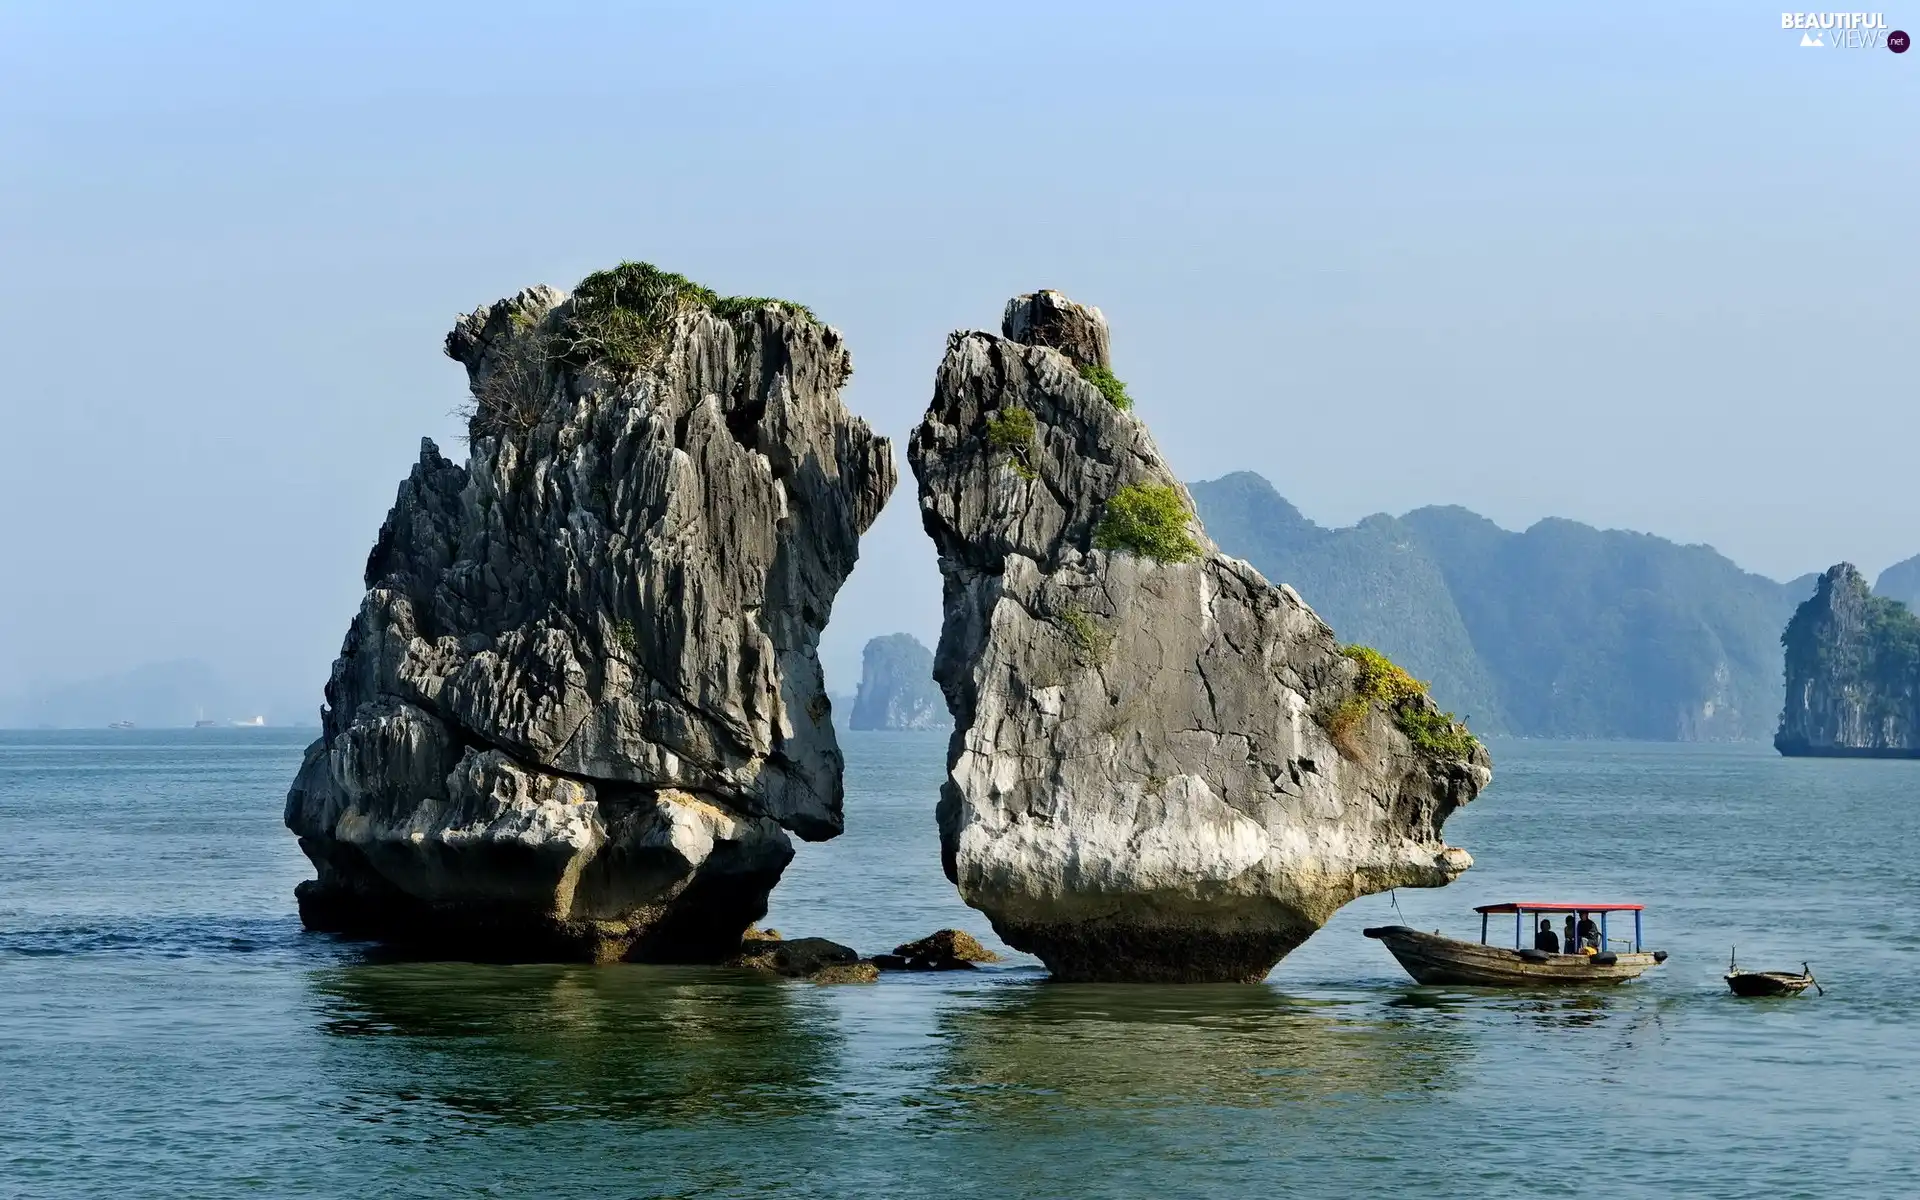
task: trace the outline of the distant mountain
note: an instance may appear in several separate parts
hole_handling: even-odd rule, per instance
[[[1432,684],[1434,697],[1482,730],[1531,736],[1696,740],[1752,740],[1772,735],[1784,693],[1777,638],[1797,603],[1812,592],[1814,576],[1785,585],[1745,571],[1707,546],[1683,546],[1648,534],[1600,530],[1572,521],[1548,518],[1517,534],[1458,506],[1421,508],[1398,518],[1375,515],[1347,529],[1325,529],[1305,518],[1258,475],[1241,473],[1191,486],[1202,518],[1222,549],[1245,558],[1272,579],[1293,585],[1345,641],[1374,645]]]
[[[898,633],[872,639],[864,647],[862,678],[851,711],[849,725],[854,730],[912,730],[945,728],[951,721],[944,699],[932,676],[933,653],[909,634]]]
[[[1886,568],[1879,576],[1872,589],[1875,595],[1899,601],[1907,605],[1910,610],[1920,612],[1920,555]]]
[[[1242,472],[1189,486],[1209,535],[1228,553],[1246,559],[1275,582],[1288,583],[1335,628],[1342,640],[1378,647],[1431,686],[1435,696],[1484,732],[1502,732],[1508,728],[1496,683],[1486,669],[1450,593],[1444,571],[1417,540],[1414,531],[1381,514],[1346,529],[1327,529],[1305,517],[1258,474]]]
[[[269,724],[317,723],[318,701],[307,705],[271,704],[235,686],[203,660],[187,659],[146,664],[121,672],[75,682],[31,685],[18,694],[0,697],[0,728],[99,728],[122,720],[143,728],[190,727],[199,719],[222,723],[265,715]]]

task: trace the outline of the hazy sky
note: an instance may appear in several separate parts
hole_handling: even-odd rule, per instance
[[[0,334],[9,376],[0,390],[0,690],[194,654],[275,695],[317,691],[360,595],[364,555],[424,434],[455,454],[462,371],[439,352],[454,315],[538,281],[562,285],[623,258],[646,258],[728,292],[793,296],[847,333],[857,367],[848,402],[899,444],[921,413],[949,329],[995,326],[1007,295],[1048,285],[1102,307],[1114,327],[1115,364],[1175,467],[1188,479],[1253,468],[1323,524],[1432,503],[1463,503],[1513,528],[1551,514],[1711,544],[1751,569],[1783,578],[1849,558],[1870,572],[1920,551],[1915,347],[1920,345],[1920,53],[1802,48],[1770,7],[1659,3],[1358,6],[990,5],[93,5],[63,1],[0,11]],[[935,636],[939,586],[902,457],[903,485],[867,542],[823,646],[833,687],[851,689],[864,638],[899,628]],[[1888,19],[1920,33],[1920,7]]]

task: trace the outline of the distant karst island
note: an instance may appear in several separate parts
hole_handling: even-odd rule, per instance
[[[933,653],[910,634],[897,633],[871,639],[864,648],[862,677],[849,715],[849,727],[855,731],[948,729],[952,723],[942,694],[932,675]]]
[[[1821,575],[1815,595],[1797,608],[1781,639],[1785,652],[1787,696],[1774,746],[1785,756],[1920,758],[1920,620],[1903,600],[1877,593],[1851,563],[1839,563]],[[1899,588],[1916,559],[1882,573],[1881,582]]]

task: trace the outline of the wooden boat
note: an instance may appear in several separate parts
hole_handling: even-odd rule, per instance
[[[1366,928],[1363,935],[1381,941],[1415,980],[1423,984],[1501,987],[1586,986],[1627,982],[1668,959],[1665,951],[1644,951],[1641,944],[1641,904],[1566,904],[1554,902],[1507,902],[1476,908],[1482,916],[1482,938],[1478,943],[1422,932],[1403,925]],[[1532,918],[1565,914],[1590,923],[1590,913],[1601,917],[1592,952],[1559,953],[1537,948],[1527,940]],[[1611,949],[1605,930],[1607,913],[1632,912],[1635,921],[1631,949]],[[1495,913],[1515,915],[1516,945],[1511,949],[1487,943],[1488,917]]]
[[[1733,992],[1740,997],[1770,997],[1797,996],[1812,985],[1821,995],[1825,993],[1811,973],[1810,964],[1803,962],[1802,973],[1755,971],[1742,971],[1737,966],[1737,960],[1730,958],[1728,973],[1724,977]]]

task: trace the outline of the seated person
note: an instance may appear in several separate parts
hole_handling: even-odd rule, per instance
[[[1562,941],[1568,953],[1573,953],[1578,947],[1575,916],[1568,914],[1565,919]]]
[[[1536,935],[1534,949],[1557,955],[1560,951],[1560,942],[1553,930],[1551,919],[1542,918],[1539,924],[1539,930]]]
[[[1600,949],[1600,932],[1597,924],[1587,913],[1580,913],[1577,929],[1578,937],[1581,946]]]

